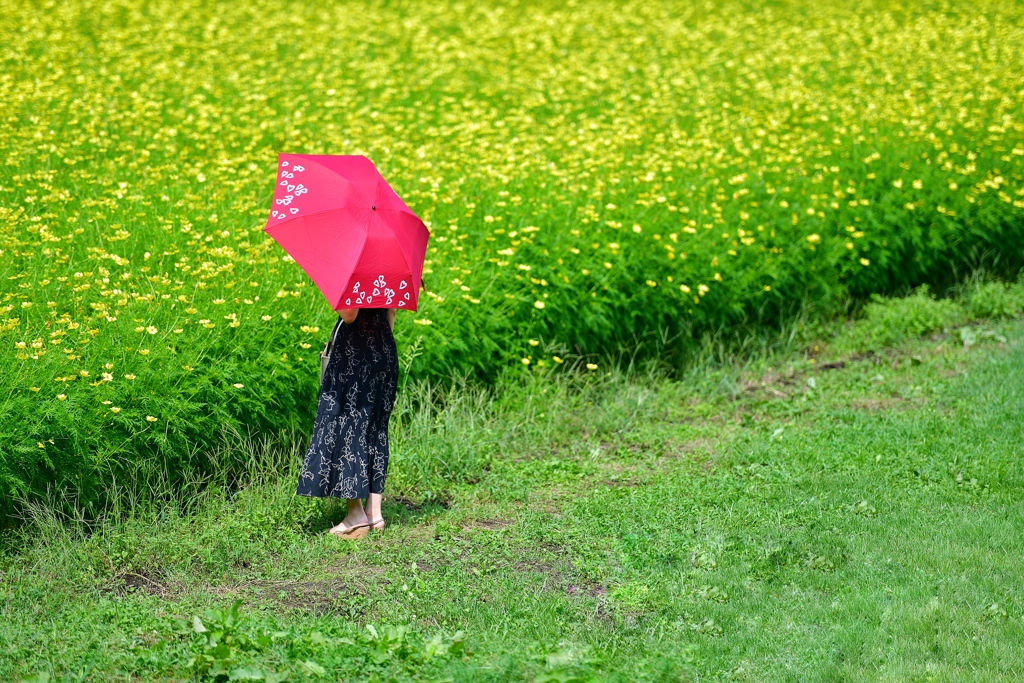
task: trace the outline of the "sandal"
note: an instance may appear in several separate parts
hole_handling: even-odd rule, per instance
[[[383,534],[385,530],[386,526],[385,520],[382,518],[377,519],[377,520],[369,522],[369,531],[377,531],[381,534]]]
[[[327,531],[331,534],[346,539],[358,539],[365,538],[369,532],[370,527],[369,523],[357,525],[352,527],[342,527],[343,522]]]

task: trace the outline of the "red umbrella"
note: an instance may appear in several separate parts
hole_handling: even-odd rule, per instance
[[[274,201],[265,229],[306,272],[325,296],[333,309],[356,308],[417,308],[424,259],[429,233],[422,220],[417,217],[387,183],[370,160],[363,156],[281,154],[278,158],[278,172]]]

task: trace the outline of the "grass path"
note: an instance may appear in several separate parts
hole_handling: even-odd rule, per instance
[[[0,680],[43,674],[62,681],[188,680],[196,670],[260,680],[486,680],[1012,681],[1024,677],[1024,512],[1020,504],[1024,457],[1024,323],[1006,329],[1008,342],[963,350],[951,340],[921,341],[884,357],[852,361],[829,371],[798,364],[742,381],[727,374],[709,378],[710,389],[663,382],[651,387],[623,386],[616,399],[578,414],[583,430],[570,440],[525,438],[496,456],[480,481],[457,486],[447,506],[389,503],[390,529],[384,538],[346,545],[322,534],[342,511],[293,499],[294,476],[274,478],[229,497],[210,497],[188,516],[166,515],[123,521],[87,538],[44,526],[34,543],[4,556],[0,587]],[[220,651],[194,632],[194,614],[229,635]],[[222,609],[242,599],[237,625],[229,614],[202,616],[208,608]]]

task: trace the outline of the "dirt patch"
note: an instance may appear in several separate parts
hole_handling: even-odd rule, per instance
[[[771,371],[758,378],[743,382],[740,386],[742,393],[767,399],[788,398],[796,391],[800,389],[800,383],[791,375],[785,375]]]
[[[591,584],[577,585],[569,583],[565,587],[566,593],[572,596],[587,596],[600,598],[607,595],[607,588],[599,584]]]
[[[639,482],[632,480],[605,479],[603,483],[607,486],[612,487],[624,487],[631,488],[639,486]]]
[[[339,603],[347,600],[354,595],[364,595],[368,592],[365,586],[356,585],[338,578],[317,581],[260,582],[248,585],[274,598],[283,607],[307,611],[317,616],[325,616],[340,612]]]
[[[182,592],[182,587],[167,581],[159,572],[130,572],[113,578],[102,590],[117,596],[125,596],[139,593],[156,596],[165,599],[173,598]]]
[[[918,402],[897,397],[880,397],[876,398],[862,398],[853,400],[851,404],[854,409],[873,412],[890,411],[905,411],[910,409],[916,407]]]
[[[385,582],[380,569],[366,564],[357,556],[347,555],[341,557],[331,565],[316,571],[317,578],[310,580],[246,580],[215,586],[204,586],[202,590],[226,597],[257,596],[266,600],[272,600],[284,608],[307,611],[317,616],[347,615],[353,603],[361,603],[372,591],[371,584],[378,582]]]
[[[603,585],[573,574],[572,572],[564,573],[552,561],[530,558],[526,558],[515,563],[515,568],[519,571],[536,573],[545,576],[543,590],[558,590],[574,597],[585,597],[602,598],[607,595],[607,588]],[[562,547],[546,544],[541,548],[553,554],[558,558],[564,558],[567,553]]]
[[[506,528],[513,524],[513,520],[503,519],[484,519],[482,520],[476,520],[470,523],[466,528],[476,528],[492,530],[498,530]]]
[[[711,439],[705,438],[699,438],[691,440],[672,444],[666,451],[663,457],[667,459],[677,459],[697,454],[704,455],[714,455],[716,452],[716,442]]]

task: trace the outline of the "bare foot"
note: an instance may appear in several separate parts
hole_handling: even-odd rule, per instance
[[[341,523],[330,529],[329,533],[347,538],[359,538],[364,537],[368,532],[370,523],[359,499],[348,500],[348,513]]]

